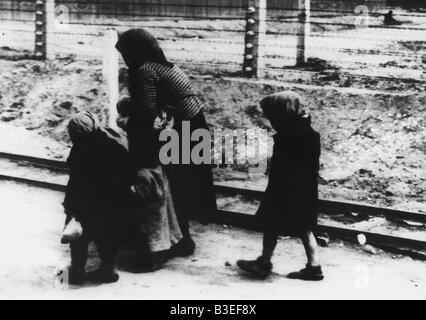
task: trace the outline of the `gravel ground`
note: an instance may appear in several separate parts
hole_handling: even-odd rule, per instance
[[[261,246],[261,234],[224,226],[214,225],[206,227],[196,224],[191,225],[198,248],[194,256],[186,259],[181,258],[172,260],[161,270],[152,274],[133,274],[123,264],[119,264],[120,281],[115,284],[98,286],[91,284],[79,287],[60,288],[55,285],[54,270],[59,266],[66,264],[69,259],[69,252],[66,246],[60,245],[59,240],[64,218],[61,206],[62,194],[12,183],[0,182],[0,200],[2,207],[0,230],[0,248],[2,255],[0,266],[0,297],[74,299],[91,298],[194,299],[333,299],[426,299],[426,275],[425,263],[387,254],[380,251],[375,255],[366,254],[359,248],[339,242],[332,242],[329,248],[321,248],[321,256],[327,279],[319,283],[302,282],[286,279],[286,274],[303,266],[305,261],[301,243],[297,240],[286,238],[280,241],[274,261],[276,270],[269,280],[262,282],[248,278],[237,270],[235,263],[237,258],[256,258]],[[99,263],[93,248],[88,268],[93,268]],[[130,254],[121,252],[119,261],[124,261]]]

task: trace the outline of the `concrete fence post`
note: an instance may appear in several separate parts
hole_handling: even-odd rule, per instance
[[[46,9],[44,0],[36,0],[35,9],[35,15],[36,13],[35,22],[35,50],[34,54],[37,59],[46,59],[46,34],[47,36],[46,27]]]
[[[263,75],[264,67],[264,56],[266,29],[266,18],[267,14],[266,10],[266,0],[248,0],[248,6],[246,16],[245,48],[243,70],[245,76],[252,77],[260,77]]]
[[[117,115],[116,105],[118,101],[119,97],[119,59],[118,52],[115,47],[118,40],[118,34],[116,30],[112,29],[108,29],[104,31],[100,34],[104,37],[103,64],[103,76],[105,80],[106,87],[109,101],[108,102],[108,126],[112,128],[117,129],[116,121]]]
[[[55,52],[53,43],[55,27],[55,0],[45,0],[46,16],[46,58],[49,59],[54,59],[55,57]]]
[[[299,12],[298,18],[299,24],[297,31],[297,42],[296,65],[301,66],[305,63],[306,57],[306,42],[309,37],[310,29],[310,0],[299,0],[298,4]]]
[[[54,0],[36,0],[35,7],[35,15],[36,13],[35,22],[35,57],[38,59],[50,59],[54,58],[53,43],[52,44],[53,37],[55,13],[55,5]]]

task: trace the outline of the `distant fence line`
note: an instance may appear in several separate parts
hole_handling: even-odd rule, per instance
[[[193,61],[194,47],[201,54],[196,56],[196,64],[231,71],[243,71],[245,75],[261,77],[270,71],[282,71],[284,67],[304,66],[308,58],[316,57],[330,61],[334,60],[351,65],[358,62],[361,66],[367,65],[385,70],[392,69],[412,72],[406,77],[424,78],[422,47],[414,41],[407,41],[407,32],[417,40],[426,29],[422,24],[383,25],[383,17],[370,16],[371,20],[365,19],[364,14],[377,14],[379,6],[385,8],[384,1],[368,1],[367,11],[362,4],[354,12],[341,8],[343,2],[348,6],[364,1],[291,0],[279,2],[272,0],[209,1],[209,9],[220,11],[234,10],[240,14],[215,17],[209,13],[208,21],[195,10],[207,10],[203,4],[206,0],[189,1],[167,0],[160,1],[146,0],[137,1],[125,0],[120,2],[108,0],[96,0],[96,8],[93,3],[68,0],[36,0],[32,1],[6,0],[0,2],[0,22],[4,22],[4,41],[21,41],[12,32],[33,34],[35,43],[35,56],[41,58],[55,57],[56,35],[67,36],[78,35],[100,37],[100,31],[112,28],[119,32],[132,27],[141,27],[146,28],[167,45],[163,49],[172,51],[176,61],[183,62]],[[124,10],[125,6],[136,6],[136,1],[139,6],[150,4],[156,7],[163,6],[162,14],[147,14],[136,10],[126,14],[130,7]],[[390,40],[397,42],[411,50],[378,49],[376,43]],[[396,11],[396,15],[410,17],[425,17],[421,10],[417,12]],[[171,7],[188,10],[185,14],[181,11],[180,16],[165,9]],[[339,3],[340,7],[318,8],[325,3]],[[278,10],[272,6],[278,3],[282,6],[294,4],[291,8]],[[36,3],[46,6],[43,11],[36,10]],[[358,48],[351,45],[358,40],[363,45]],[[382,31],[393,29],[383,37]],[[356,29],[363,29],[358,32],[344,33]],[[315,17],[318,12],[328,16]],[[405,59],[400,66],[398,61],[401,57]],[[99,5],[103,5],[105,10],[99,11]],[[369,32],[360,32],[369,27]],[[247,7],[239,7],[243,2]],[[271,16],[271,11],[279,14]],[[385,59],[375,57],[390,56]],[[103,46],[98,40],[97,46]],[[371,42],[371,48],[365,44]],[[288,12],[295,13],[288,17]],[[21,24],[17,23],[22,21],[29,22]],[[65,2],[73,5],[65,6]],[[4,3],[9,3],[8,9]],[[81,12],[87,12],[84,17]],[[387,9],[380,9],[382,13]]]
[[[118,0],[55,0],[56,6],[66,6],[72,20],[88,21],[107,19],[134,20],[135,16],[141,17],[172,18],[203,18],[212,19],[216,18],[235,19],[241,19],[245,17],[245,12],[249,0]],[[311,16],[332,16],[352,14],[358,5],[367,5],[370,12],[386,9],[388,0],[376,0],[372,1],[358,0],[311,0]],[[32,20],[36,0],[1,0],[0,5],[0,19]],[[299,0],[267,0],[268,17],[296,17],[300,12],[298,4]]]

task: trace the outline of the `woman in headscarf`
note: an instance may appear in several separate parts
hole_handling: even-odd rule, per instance
[[[261,105],[265,116],[270,122],[273,129],[277,132],[274,138],[274,146],[267,189],[257,215],[263,226],[264,237],[262,254],[257,260],[251,261],[240,260],[237,263],[240,268],[262,279],[268,278],[272,270],[271,259],[276,246],[279,235],[295,236],[300,237],[304,245],[308,261],[306,268],[288,275],[288,278],[308,280],[323,280],[323,274],[318,260],[317,243],[312,231],[316,228],[318,217],[317,209],[318,195],[318,183],[320,148],[320,136],[311,126],[311,118],[303,107],[301,98],[297,94],[287,91],[269,96],[262,100]]]
[[[117,281],[119,277],[115,270],[115,258],[117,251],[117,222],[124,218],[119,216],[122,212],[126,212],[124,206],[127,202],[127,198],[129,193],[131,174],[129,170],[130,164],[126,142],[116,133],[110,129],[102,129],[96,117],[88,111],[74,115],[68,125],[69,136],[73,144],[67,161],[70,170],[69,174],[70,178],[66,190],[65,199],[63,205],[67,216],[66,225],[73,219],[82,225],[82,234],[75,234],[73,239],[62,239],[63,242],[70,243],[71,255],[71,264],[68,268],[70,284],[81,284],[85,279],[85,267],[88,256],[88,245],[92,240],[96,243],[101,261],[100,269],[89,275],[89,279],[107,283]]]
[[[134,108],[128,122],[124,125],[128,133],[131,152],[138,157],[139,140],[141,128],[147,124],[152,127],[156,118],[160,115],[162,111],[167,110],[174,116],[174,129],[181,135],[183,121],[190,121],[191,131],[208,128],[203,112],[203,105],[196,95],[185,73],[172,63],[167,60],[156,38],[148,32],[142,29],[131,29],[122,34],[116,46],[117,50],[122,54],[123,58],[129,69],[129,91]],[[195,244],[190,236],[188,218],[194,218],[207,224],[209,218],[216,210],[216,202],[213,187],[213,178],[211,164],[205,164],[197,165],[191,162],[190,164],[169,165],[166,169],[169,176],[173,198],[178,216],[179,222],[184,238],[176,248],[176,254],[183,256],[191,255],[195,248]],[[182,136],[180,141],[182,145]]]

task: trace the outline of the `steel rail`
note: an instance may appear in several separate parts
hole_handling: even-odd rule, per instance
[[[339,239],[357,243],[357,235],[364,234],[368,240],[369,244],[388,250],[408,255],[414,258],[422,260],[426,260],[426,241],[399,237],[378,233],[364,231],[351,228],[344,228],[323,224],[319,224],[316,231],[319,232],[326,232],[332,237]],[[261,227],[255,216],[243,213],[223,210],[217,210],[217,213],[212,222],[220,224],[229,225],[257,231],[261,231]],[[12,181],[40,188],[62,192],[66,191],[66,185],[63,184],[53,183],[15,176],[0,174],[0,180]]]
[[[378,217],[384,217],[389,219],[406,220],[418,222],[426,224],[426,214],[398,210],[374,206],[348,202],[343,202],[321,199],[320,198],[318,208],[321,213],[329,215],[346,214],[355,214]],[[26,163],[44,168],[50,169],[63,172],[67,172],[68,165],[65,161],[41,158],[31,156],[0,152],[0,159],[4,159],[13,161]],[[242,188],[232,187],[223,183],[215,183],[215,192],[225,195],[240,195],[254,199],[261,199],[263,195],[263,190],[252,188]]]

